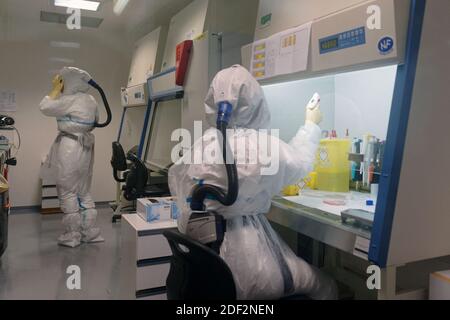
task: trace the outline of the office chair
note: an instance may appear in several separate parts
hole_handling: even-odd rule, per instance
[[[149,179],[149,172],[147,168],[143,162],[136,155],[132,154],[128,154],[127,160],[131,162],[131,166],[129,170],[126,175],[126,182],[123,188],[125,200],[126,199],[129,201],[134,201],[140,198],[153,197],[159,197],[168,196],[170,191],[164,190],[158,187],[149,185],[147,184]]]
[[[129,201],[134,203],[133,207],[135,210],[135,201],[140,198],[157,197],[163,197],[171,195],[168,189],[161,188],[154,186],[148,185],[150,175],[148,170],[144,163],[139,159],[135,153],[129,152],[126,157],[122,145],[118,142],[113,142],[112,146],[113,152],[111,162],[113,169],[113,175],[115,180],[120,183],[124,183],[122,189],[124,198]],[[121,218],[121,214],[115,214],[113,217],[113,223],[114,223]]]
[[[213,250],[190,238],[176,231],[169,230],[162,233],[168,241],[172,251],[171,264],[170,271],[166,282],[167,294],[168,300],[213,301],[225,300],[226,301],[234,301],[237,299],[235,283],[232,273],[225,261]],[[294,295],[279,299],[283,301],[296,300],[312,300],[304,295]]]
[[[163,233],[168,241],[173,253],[170,270],[166,283],[168,300],[205,300],[209,301],[226,300],[231,301],[236,299],[236,290],[234,280],[231,271],[222,258],[211,249],[203,245],[176,231],[167,231]]]

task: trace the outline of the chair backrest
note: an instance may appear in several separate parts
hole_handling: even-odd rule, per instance
[[[136,155],[129,153],[127,158],[132,164],[126,178],[126,183],[124,187],[124,194],[125,198],[129,201],[133,201],[137,199],[146,195],[145,191],[149,177],[148,169],[142,161]]]
[[[113,174],[114,178],[117,182],[122,183],[126,181],[126,179],[119,177],[119,172],[123,172],[127,170],[128,169],[126,156],[122,146],[119,142],[113,142],[112,145],[112,156],[111,163],[113,170]]]
[[[222,258],[211,249],[203,245],[176,231],[167,231],[163,233],[170,245],[173,255],[171,259],[171,266],[166,285],[167,285],[168,300],[206,300],[210,301],[225,300],[236,300],[236,290],[234,280],[231,271]]]

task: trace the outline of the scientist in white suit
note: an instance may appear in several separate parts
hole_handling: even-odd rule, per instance
[[[60,245],[75,248],[83,242],[88,243],[105,241],[100,234],[100,229],[95,227],[97,212],[94,201],[91,195],[91,187],[93,171],[95,138],[92,132],[99,117],[97,101],[87,93],[90,87],[89,82],[91,78],[87,72],[76,68],[66,67],[53,79],[53,91],[41,101],[40,109],[45,116],[56,117],[59,133],[44,164],[44,169],[53,173],[56,179],[59,200],[64,216],[63,221],[64,231],[57,241]]]
[[[238,299],[276,299],[292,295],[303,294],[315,299],[337,299],[337,290],[334,281],[295,255],[274,231],[265,216],[270,209],[273,196],[279,194],[284,186],[295,184],[312,171],[316,153],[321,135],[320,123],[322,118],[317,94],[306,109],[306,122],[289,144],[265,133],[271,144],[279,144],[279,167],[275,174],[262,175],[263,163],[243,164],[237,161],[239,185],[239,195],[234,205],[227,207],[212,199],[205,201],[206,210],[220,214],[226,219],[226,230],[225,237],[220,249],[220,254],[231,270],[235,281]],[[262,152],[258,145],[262,134],[258,137],[258,130],[269,128],[270,114],[262,88],[245,68],[237,65],[218,73],[212,83],[205,101],[205,110],[208,122],[211,126],[200,140],[195,143],[191,153],[175,164],[169,171],[169,183],[172,194],[176,196],[181,212],[179,223],[179,230],[185,234],[191,213],[190,204],[193,189],[200,183],[217,186],[227,190],[227,176],[224,164],[188,164],[190,155],[199,153],[204,155],[203,159],[208,158],[207,150],[215,149],[221,150],[219,134],[215,127],[219,103],[226,101],[232,105],[233,111],[228,127],[235,130],[228,135],[229,144],[236,160],[238,156],[235,148],[244,146],[248,152]]]

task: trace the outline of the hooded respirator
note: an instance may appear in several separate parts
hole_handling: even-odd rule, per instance
[[[86,71],[77,68],[71,67],[66,67],[61,70],[60,74],[64,80],[64,93],[69,95],[74,94],[78,92],[87,92],[90,86],[96,89],[100,94],[107,113],[107,119],[104,123],[100,123],[96,122],[94,126],[96,128],[102,128],[106,127],[111,123],[112,119],[112,113],[107,99],[105,94],[103,90],[92,78]]]

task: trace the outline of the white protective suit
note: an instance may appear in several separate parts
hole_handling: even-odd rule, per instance
[[[61,97],[54,100],[48,96],[44,98],[40,105],[40,109],[43,114],[50,117],[56,117],[58,125],[59,134],[54,143],[48,156],[43,169],[52,171],[56,177],[57,188],[61,208],[65,215],[63,219],[64,232],[58,240],[60,245],[71,247],[79,246],[83,242],[99,242],[104,240],[100,235],[100,230],[94,227],[96,222],[97,214],[91,192],[91,186],[93,171],[95,138],[92,132],[98,117],[98,105],[94,98],[87,93],[90,87],[88,82],[91,78],[89,74],[79,69],[66,67],[61,70],[60,75],[65,83]]]
[[[235,281],[238,299],[275,299],[298,294],[305,294],[315,299],[335,299],[337,294],[335,283],[316,269],[296,256],[284,242],[278,237],[265,216],[270,209],[273,196],[279,194],[284,186],[296,183],[313,169],[313,163],[322,131],[316,124],[309,122],[300,129],[289,145],[274,137],[262,133],[263,138],[279,145],[279,171],[273,175],[261,175],[262,164],[241,164],[243,159],[239,159],[236,152],[236,146],[245,146],[245,150],[261,152],[258,143],[256,131],[269,128],[270,115],[262,88],[246,69],[240,66],[234,66],[219,73],[214,79],[205,102],[207,120],[212,127],[206,131],[202,139],[196,140],[191,154],[198,152],[206,157],[205,153],[212,148],[221,148],[217,138],[218,132],[215,128],[218,110],[218,103],[226,100],[234,106],[229,128],[235,128],[234,134],[228,135],[228,142],[236,159],[239,178],[239,195],[235,205],[226,208],[216,201],[206,199],[205,204],[208,211],[214,211],[224,216],[227,221],[227,229],[221,249],[221,255],[232,271]],[[211,184],[227,190],[227,178],[225,166],[221,164],[188,164],[190,154],[179,161],[169,170],[169,183],[172,194],[177,197],[182,214],[179,220],[179,230],[184,233],[190,216],[190,199],[193,189],[198,183]]]

